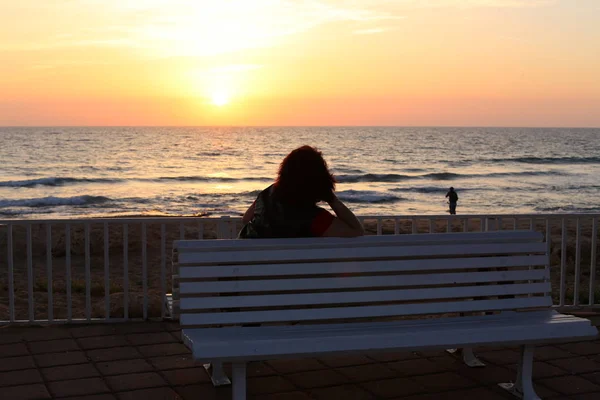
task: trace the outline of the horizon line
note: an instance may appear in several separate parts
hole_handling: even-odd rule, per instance
[[[516,129],[520,128],[531,129],[600,129],[600,126],[545,126],[503,125],[0,125],[0,128],[507,128]]]

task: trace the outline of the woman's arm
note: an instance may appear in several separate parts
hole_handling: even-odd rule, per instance
[[[245,224],[249,222],[254,216],[255,206],[255,202],[253,202],[251,206],[247,209],[243,216],[242,221]]]
[[[337,217],[332,222],[328,229],[324,232],[322,236],[337,237],[355,237],[364,235],[364,229],[361,223],[352,211],[351,211],[339,200],[334,193],[328,203],[336,215]]]

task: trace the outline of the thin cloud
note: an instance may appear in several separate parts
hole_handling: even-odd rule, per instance
[[[385,32],[391,30],[388,28],[370,28],[372,29],[367,29],[355,30],[353,33],[353,34],[358,35],[366,35],[377,34]]]

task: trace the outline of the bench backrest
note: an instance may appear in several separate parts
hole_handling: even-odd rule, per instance
[[[461,313],[546,308],[552,305],[546,245],[541,234],[530,231],[492,232],[370,236],[347,239],[343,238],[183,241],[176,241],[180,320],[182,327],[223,326],[257,323],[336,322],[349,319],[359,321],[423,315],[457,316]]]

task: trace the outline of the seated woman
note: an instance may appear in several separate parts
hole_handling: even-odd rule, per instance
[[[281,163],[275,183],[262,191],[243,216],[244,226],[239,235],[240,238],[281,238],[304,237],[349,237],[362,236],[364,232],[362,225],[356,217],[335,195],[335,179],[329,171],[321,152],[310,146],[303,146],[289,153]],[[316,204],[322,200],[328,203],[336,216]]]

